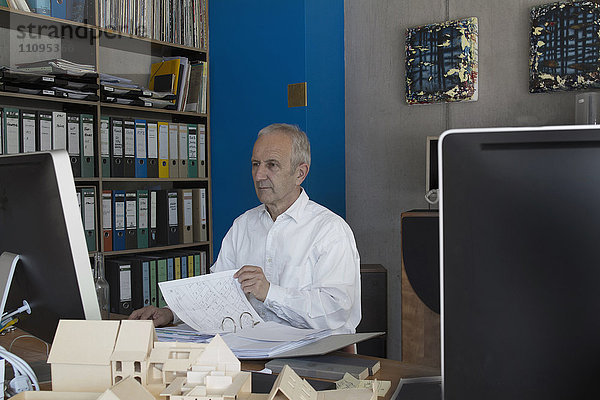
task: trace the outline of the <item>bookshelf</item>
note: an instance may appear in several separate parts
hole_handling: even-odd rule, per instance
[[[210,153],[210,101],[206,92],[206,112],[178,111],[135,105],[108,103],[102,100],[101,90],[97,89],[98,100],[82,100],[44,95],[0,91],[0,107],[24,110],[39,110],[94,115],[94,176],[73,178],[77,188],[90,187],[95,188],[95,248],[89,252],[92,259],[99,252],[107,261],[136,255],[153,256],[169,252],[206,251],[206,262],[209,267],[213,261]],[[97,72],[126,77],[135,83],[147,88],[151,64],[159,61],[164,57],[185,57],[190,61],[202,61],[208,65],[208,29],[206,0],[187,0],[180,2],[165,0],[158,2],[147,0],[135,0],[127,3],[142,5],[150,11],[157,5],[181,3],[179,13],[184,14],[187,6],[203,3],[203,22],[196,27],[189,26],[192,19],[186,17],[186,25],[181,32],[196,29],[196,41],[201,47],[163,41],[153,37],[140,37],[126,31],[120,32],[109,25],[102,14],[110,2],[114,8],[117,0],[86,0],[83,22],[68,20],[0,6],[0,48],[9,50],[0,52],[0,66],[13,67],[17,64],[57,58],[94,66]],[[102,158],[101,117],[140,120],[186,125],[204,126],[205,138],[205,177],[117,177],[103,175]],[[103,237],[104,208],[102,200],[103,191],[171,190],[204,189],[206,204],[206,240],[194,240],[190,243],[183,243],[117,250],[106,249]],[[157,32],[163,21],[156,21],[152,18],[153,31]],[[100,85],[100,77],[95,84]]]

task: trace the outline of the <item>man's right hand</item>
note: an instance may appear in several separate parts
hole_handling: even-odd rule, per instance
[[[159,327],[168,325],[172,323],[174,317],[173,313],[170,309],[166,308],[158,308],[154,306],[148,306],[136,310],[132,312],[128,319],[133,320],[153,320],[155,327]]]

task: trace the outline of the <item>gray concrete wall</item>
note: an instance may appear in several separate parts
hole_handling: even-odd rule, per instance
[[[346,183],[347,219],[355,233],[362,263],[382,263],[388,270],[388,358],[401,359],[401,310],[400,287],[401,265],[400,238],[400,216],[402,212],[428,206],[424,199],[425,175],[425,150],[426,136],[437,135],[450,128],[506,126],[560,125],[574,123],[575,93],[528,94],[529,26],[530,7],[550,2],[534,0],[475,1],[471,0],[345,0],[346,103]],[[475,102],[408,106],[405,101],[405,34],[407,28],[472,16],[479,18],[479,99]]]

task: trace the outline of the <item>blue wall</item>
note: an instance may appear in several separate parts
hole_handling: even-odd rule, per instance
[[[285,122],[299,125],[310,137],[313,156],[312,167],[304,187],[312,199],[345,217],[344,77],[343,0],[328,1],[308,0],[260,0],[254,1],[232,0],[216,0],[209,3],[210,101],[213,245],[215,258],[220,248],[221,242],[234,219],[246,210],[259,204],[252,185],[250,162],[252,148],[257,132],[263,127],[274,122]],[[305,82],[308,87],[308,107],[287,108],[287,84]]]

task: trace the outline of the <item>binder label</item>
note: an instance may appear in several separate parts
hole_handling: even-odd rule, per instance
[[[105,198],[103,194],[102,205],[103,215],[102,224],[103,229],[111,229],[112,222],[111,221],[111,206],[112,204],[110,196]]]
[[[83,155],[87,157],[92,157],[94,154],[93,147],[94,149],[93,142],[93,123],[86,122],[82,124],[83,134]]]
[[[115,203],[115,230],[124,230],[125,226],[125,205],[123,201],[118,201],[116,202]]]
[[[146,132],[145,125],[140,125],[142,126],[136,127],[136,152],[137,158],[146,158]]]
[[[140,197],[139,200],[139,228],[144,229],[148,228],[148,198],[146,197]]]
[[[108,120],[104,119],[102,120],[101,121],[100,133],[101,147],[101,156],[108,157],[110,156],[109,137],[109,124]]]
[[[124,150],[125,152],[125,156],[135,156],[135,130],[132,128],[125,128],[124,131],[124,136],[125,146]]]
[[[148,153],[148,158],[158,158],[158,150],[157,123],[149,124],[151,123],[147,124],[148,147],[147,151]]]
[[[184,225],[187,226],[191,226],[192,224],[192,216],[193,212],[192,203],[191,193],[190,191],[190,196],[186,196],[189,198],[184,198]]]
[[[94,230],[95,228],[94,220],[95,214],[95,200],[93,196],[84,196],[84,230]]]
[[[190,134],[188,138],[189,139],[188,144],[189,145],[188,150],[188,155],[189,159],[196,159],[197,157],[197,137],[194,133],[194,135]]]
[[[169,194],[168,201],[169,211],[168,220],[169,226],[176,226],[178,225],[177,212],[177,196],[170,196]]]
[[[119,267],[120,285],[119,289],[120,299],[121,302],[126,301],[131,301],[132,297],[131,278],[131,265],[120,265]]]
[[[135,229],[136,227],[136,201],[134,200],[127,200],[126,203],[126,218],[127,228],[130,229]]]
[[[114,133],[113,140],[113,155],[117,157],[122,157],[123,155],[123,142],[122,127],[120,126],[113,126]]]

